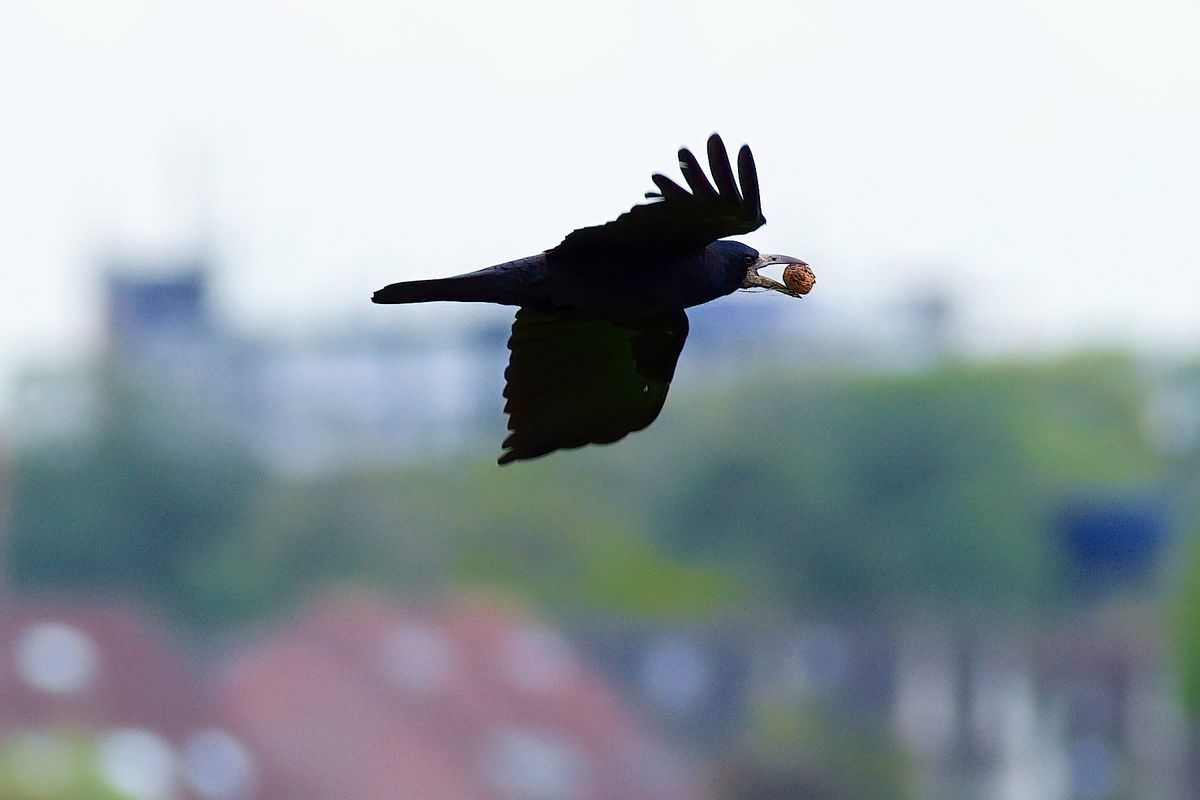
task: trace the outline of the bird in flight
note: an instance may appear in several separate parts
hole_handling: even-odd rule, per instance
[[[764,224],[757,171],[748,145],[738,152],[736,181],[723,141],[714,133],[706,143],[713,187],[694,155],[686,147],[678,152],[679,165],[690,191],[661,174],[651,176],[659,191],[645,193],[649,203],[638,205],[609,223],[575,230],[554,248],[538,254],[454,277],[393,283],[373,293],[374,303],[397,304],[436,301],[484,302],[518,306],[508,345],[510,353],[504,393],[509,433],[503,444],[499,464],[538,457],[560,449],[610,443],[649,426],[660,413],[689,329],[685,310],[742,289],[769,289],[800,298],[816,281],[806,262],[788,256],[764,254],[724,237],[752,232]],[[784,284],[758,273],[761,267],[784,264]]]

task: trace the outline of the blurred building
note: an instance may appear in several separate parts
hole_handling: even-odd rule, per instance
[[[26,725],[80,724],[91,727],[150,726],[171,735],[182,734],[198,718],[202,695],[196,672],[191,669],[177,644],[162,630],[133,609],[66,601],[27,602],[5,599],[0,607],[0,647],[6,658],[0,664],[0,730]]]
[[[694,768],[666,745],[557,631],[522,613],[471,599],[417,608],[362,594],[348,594],[317,603],[298,619],[236,644],[218,658],[190,651],[134,609],[60,600],[0,605],[0,796],[57,797],[111,796],[87,793],[93,783],[135,800],[322,800],[330,797],[471,800],[639,800],[687,800],[701,797]]]
[[[736,777],[720,797],[741,798],[745,786],[788,786],[775,795],[845,798],[902,796],[905,785],[918,797],[1003,798],[1007,800],[1058,800],[1179,797],[1184,783],[1186,728],[1170,677],[1162,672],[1165,645],[1159,630],[1136,630],[1081,615],[1062,624],[1022,628],[772,620],[683,629],[628,625],[582,635],[592,660],[666,732],[707,761],[731,767]]]
[[[173,637],[137,609],[82,600],[18,601],[0,598],[0,796],[28,798],[124,797],[134,800],[246,800],[254,767],[243,745],[221,729],[212,715],[200,668]],[[214,757],[214,741],[221,752]]]
[[[453,800],[664,799],[700,797],[693,771],[638,718],[557,631],[520,613],[470,601],[428,608],[393,605],[371,596],[351,595],[319,604],[299,620],[240,652],[220,683],[217,696],[233,729],[259,752],[265,776],[279,776],[281,796],[292,798],[354,797],[362,799],[404,797]]]
[[[424,458],[459,450],[498,419],[506,331],[496,327],[423,336],[372,329],[300,340],[257,339],[241,334],[221,322],[211,304],[208,264],[201,259],[172,264],[117,264],[110,268],[106,296],[108,351],[114,367],[137,377],[144,388],[173,397],[185,413],[195,413],[236,432],[255,452],[280,471],[302,474]]]

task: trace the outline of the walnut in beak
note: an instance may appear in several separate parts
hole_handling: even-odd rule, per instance
[[[808,264],[799,259],[781,255],[761,254],[748,269],[741,288],[767,288],[794,297],[802,297],[810,291],[815,284],[815,276]],[[759,274],[759,268],[775,264],[784,264],[783,283]]]

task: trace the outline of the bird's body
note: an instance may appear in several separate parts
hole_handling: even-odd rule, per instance
[[[738,158],[740,192],[721,140],[714,133],[708,144],[710,167],[717,185],[714,190],[689,150],[678,153],[691,193],[663,176],[654,174],[659,202],[638,206],[608,224],[577,230],[556,247],[539,254],[449,278],[394,283],[376,292],[372,301],[385,304],[439,301],[481,302],[520,306],[509,342],[511,354],[505,393],[510,432],[500,463],[540,456],[557,449],[614,441],[651,423],[660,412],[689,328],[684,310],[746,288],[769,288],[798,297],[800,292],[757,274],[767,264],[788,264],[812,274],[801,260],[783,256],[764,256],[742,243],[718,240],[723,236],[752,231],[765,222],[760,212],[757,176],[749,149],[743,146]]]
[[[606,316],[639,318],[697,306],[739,290],[746,273],[745,257],[757,255],[753,250],[736,242],[720,241],[692,253],[670,253],[617,264],[580,265],[543,253],[448,278],[396,283],[376,293],[376,303],[402,303],[440,301],[478,302],[531,307],[549,311],[560,309]]]

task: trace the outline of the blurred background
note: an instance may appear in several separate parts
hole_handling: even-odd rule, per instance
[[[129,800],[747,798],[1200,798],[1200,148],[1200,10],[1183,0],[691,2],[317,2],[313,0],[4,0],[0,5],[0,261],[0,798]],[[696,310],[669,403],[656,425],[620,443],[497,469],[509,308],[371,306],[369,293],[392,280],[459,273],[551,248],[570,229],[612,219],[712,131],[756,149],[769,224],[746,243],[809,260],[819,280],[808,299],[739,295]]]

